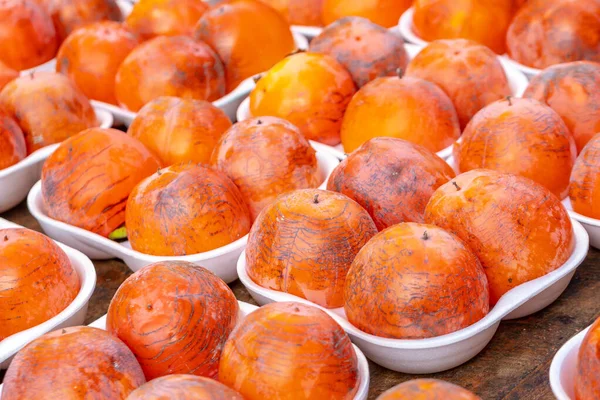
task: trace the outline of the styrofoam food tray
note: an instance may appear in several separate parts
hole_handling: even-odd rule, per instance
[[[67,255],[72,265],[76,271],[80,279],[80,291],[70,305],[61,312],[43,323],[26,330],[16,333],[0,341],[0,370],[7,368],[15,354],[22,348],[30,342],[40,336],[46,333],[56,329],[83,324],[86,314],[89,300],[94,291],[96,283],[96,272],[93,264],[84,254],[61,243],[57,243]],[[0,229],[9,228],[21,228],[21,226],[0,218]]]
[[[558,400],[574,400],[575,396],[574,392],[575,376],[577,366],[579,350],[585,336],[591,327],[590,326],[567,341],[559,350],[555,355],[551,364],[549,373],[550,385],[554,394]]]
[[[0,213],[11,209],[25,199],[32,186],[40,179],[42,166],[45,160],[55,151],[59,144],[53,144],[37,150],[16,164],[4,169],[0,169]],[[101,110],[94,109],[101,128],[110,128],[114,122],[111,114]]]
[[[316,37],[320,35],[323,30],[323,27],[315,26],[292,25],[291,28],[292,32],[303,36],[309,40],[309,41]]]
[[[600,249],[600,220],[584,216],[574,211],[569,196],[563,200],[563,204],[568,211],[571,217],[581,223],[588,233],[590,240],[590,245],[596,249]]]
[[[568,285],[574,274],[576,269],[583,261],[587,255],[589,242],[587,233],[577,221],[572,220],[576,243],[574,250],[570,258],[558,269],[544,276],[517,286],[502,296],[497,303],[484,318],[470,326],[452,333],[432,338],[413,340],[384,338],[365,333],[354,326],[346,319],[344,308],[326,309],[294,295],[265,288],[254,283],[247,274],[246,268],[245,251],[240,256],[237,267],[240,280],[258,304],[266,304],[271,302],[296,301],[314,305],[329,313],[344,329],[367,357],[376,363],[395,371],[413,374],[436,373],[456,367],[466,362],[475,356],[489,343],[502,320],[518,318],[532,314],[546,307],[558,298]]]
[[[237,279],[236,264],[240,254],[244,250],[247,240],[247,235],[227,245],[207,252],[182,256],[158,256],[148,255],[131,249],[129,242],[119,243],[89,231],[50,218],[44,210],[41,189],[41,182],[37,182],[33,187],[28,196],[28,207],[30,212],[39,223],[46,234],[55,239],[63,242],[79,250],[92,259],[98,260],[114,258],[121,258],[133,272],[149,264],[169,260],[185,261],[200,265],[210,270],[228,283]],[[321,177],[323,181],[319,188],[326,189],[328,177],[339,163],[337,159],[329,154],[317,151],[317,156]]]

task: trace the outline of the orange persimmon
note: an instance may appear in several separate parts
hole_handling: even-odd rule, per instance
[[[4,86],[14,79],[16,79],[19,75],[18,71],[15,70],[9,67],[0,60],[0,91],[2,90]]]
[[[322,13],[322,20],[326,26],[341,18],[351,16],[356,16],[366,18],[374,23],[386,28],[396,26],[401,16],[412,4],[414,0],[323,0]]]
[[[575,382],[574,388],[576,400],[587,400],[600,398],[600,318],[598,318],[585,336],[579,350],[574,380]]]
[[[24,159],[27,155],[26,143],[22,130],[13,118],[8,115],[0,108],[0,170],[4,169],[13,165]]]
[[[376,400],[434,400],[438,399],[442,400],[482,400],[471,392],[457,385],[436,379],[415,379],[407,381],[395,386],[378,396]]]
[[[293,25],[308,26],[321,26],[323,25],[321,16],[323,0],[259,0],[262,2],[270,6],[283,15],[288,23]]]
[[[571,175],[569,196],[574,211],[580,214],[591,218],[600,219],[600,134],[596,134],[586,145],[576,161]]]
[[[186,374],[173,374],[154,379],[141,386],[130,394],[126,400],[164,400],[168,399],[187,400],[245,400],[240,394],[221,383],[209,378]]]

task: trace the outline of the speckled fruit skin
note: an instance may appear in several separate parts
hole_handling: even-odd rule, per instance
[[[14,70],[14,69],[9,67],[4,63],[0,60],[0,91],[2,90],[4,86],[14,79],[16,79],[19,75],[18,71]]]
[[[133,354],[122,341],[103,330],[85,326],[78,326],[57,330],[39,337],[24,348],[15,356],[7,371],[2,392],[2,400],[47,399],[81,400],[88,399],[125,399],[129,393],[146,382],[143,373]]]
[[[0,341],[11,335],[43,323],[61,312],[74,300],[80,290],[80,281],[67,256],[57,244],[43,234],[27,229],[0,229],[0,289],[0,321],[2,328],[0,335]]]
[[[511,95],[511,90],[503,68],[496,54],[488,48],[473,41],[462,39],[454,39],[452,40],[439,40],[432,42],[411,60],[406,71],[406,76],[417,77],[437,84],[451,99],[456,109],[462,130],[476,113],[485,106],[495,101]]]
[[[427,41],[442,39],[453,39],[458,38],[469,39],[487,46],[497,54],[504,54],[506,50],[505,37],[514,12],[512,3],[508,0],[415,0],[414,7],[413,24],[412,28],[418,36]]]
[[[600,319],[597,319],[585,336],[578,353],[577,367],[575,373],[575,400],[584,400],[600,398]]]
[[[398,68],[405,70],[408,62],[408,58],[402,38],[382,27],[371,22],[367,19],[359,17],[347,17],[339,20],[326,27],[321,34],[311,41],[309,51],[318,53],[327,54],[335,58],[350,72],[357,87],[361,87],[378,77],[387,76],[396,76]]]
[[[218,380],[239,392],[247,400],[277,399],[282,400],[337,399],[344,400],[353,400],[360,381],[357,358],[349,338],[339,325],[328,315],[318,308],[294,302],[268,304],[249,314],[236,328],[226,343],[221,357]]]
[[[596,133],[600,132],[600,64],[586,61],[580,61],[556,65],[548,68],[532,78],[523,97],[535,99],[549,106],[560,115],[574,137],[579,152]]]
[[[241,193],[232,181],[222,172],[191,163],[180,163],[161,170],[144,180],[131,191],[126,210],[126,224],[129,241],[134,250],[150,255],[173,256],[203,253],[230,244],[247,234],[251,226],[251,218],[250,213]]]
[[[250,95],[250,114],[255,117],[264,116],[276,116],[287,120],[299,127],[306,138],[330,145],[340,144],[340,130],[343,117],[349,102],[356,91],[351,75],[344,67],[331,56],[321,54],[301,52],[287,57],[278,63],[261,78]]]
[[[274,117],[259,117],[237,123],[222,136],[214,150],[211,163],[230,178],[240,190],[249,208],[254,221],[263,208],[274,201],[279,195],[298,189],[315,188],[322,184],[315,151],[296,126],[282,119]]]
[[[0,170],[7,168],[15,164],[24,159],[27,155],[26,144],[23,132],[14,119],[8,115],[0,108]]]
[[[326,26],[341,18],[351,16],[357,16],[369,19],[374,23],[387,28],[397,25],[401,16],[411,5],[414,0],[323,0],[322,13],[322,20]]]
[[[94,128],[82,132],[62,143],[58,148],[46,161],[42,169],[42,196],[45,209],[49,217],[87,230],[106,237],[125,222],[125,208],[130,192],[138,182],[157,171],[160,161],[137,140],[118,130]]]
[[[457,114],[449,97],[435,84],[418,78],[406,77],[385,77],[375,79],[360,89],[352,99],[343,118],[341,130],[341,141],[345,152],[350,153],[367,141],[375,137],[396,137],[421,145],[434,153],[447,148],[460,137],[460,128]]]
[[[460,172],[481,168],[493,169],[502,172],[516,174],[529,178],[544,186],[561,199],[568,195],[569,177],[577,156],[576,146],[573,137],[559,115],[549,107],[533,99],[508,98],[490,104],[477,113],[464,130],[460,143],[456,143],[453,150],[455,160]]]
[[[373,138],[354,151],[335,168],[328,181],[327,189],[341,193],[355,200],[369,212],[379,231],[401,222],[423,222],[423,214],[430,197],[437,188],[455,177],[455,173],[446,162],[425,148],[401,139],[391,138]]]
[[[246,269],[250,278],[259,285],[271,289],[292,294],[306,299],[326,308],[335,308],[342,307],[344,303],[344,284],[348,270],[357,253],[377,232],[376,226],[366,211],[357,203],[346,196],[334,192],[315,189],[306,189],[284,194],[264,209],[252,227],[246,249]]]
[[[591,218],[600,219],[600,133],[591,139],[580,154],[573,169],[570,180],[570,190],[569,195],[574,211],[580,214]]]
[[[160,158],[163,166],[167,166],[182,162],[209,163],[212,152],[225,131],[231,127],[231,122],[224,112],[210,103],[202,100],[187,99],[165,96],[154,99],[146,104],[138,113],[128,130],[128,134],[138,139]]]
[[[172,96],[184,98],[213,101],[225,95],[225,70],[223,64],[215,52],[205,43],[197,41],[185,36],[174,36],[170,37],[160,36],[141,44],[132,51],[125,59],[119,68],[116,77],[115,92],[119,105],[131,111],[137,111],[150,101],[161,96]]]
[[[507,47],[507,54],[516,61],[527,66],[541,69],[556,64],[579,60],[600,61],[600,2],[596,0],[529,0],[520,9],[514,18],[508,30],[506,39]]]
[[[376,400],[436,400],[440,399],[447,400],[480,400],[482,399],[469,391],[457,385],[440,380],[434,379],[414,379],[397,385],[378,396]]]
[[[217,377],[220,356],[224,344],[237,322],[239,307],[233,292],[223,281],[207,269],[187,262],[165,261],[148,265],[132,275],[120,286],[112,300],[108,309],[106,325],[108,331],[120,339],[131,349],[141,366],[148,380],[171,374],[191,374],[213,378]]]
[[[321,14],[323,0],[262,0],[260,1],[270,6],[283,15],[288,23],[292,25],[309,26],[323,26]]]
[[[283,17],[272,8],[258,1],[250,0],[230,0],[214,7],[205,13],[196,25],[194,32],[195,39],[204,41],[215,50],[225,65],[227,88],[227,92],[234,90],[243,80],[252,76],[266,71],[295,49],[294,39],[289,26]]]
[[[183,374],[174,374],[154,379],[141,386],[128,396],[126,400],[168,400],[172,399],[183,400],[245,400],[240,394],[215,380],[199,376]]]
[[[568,214],[558,198],[542,186],[524,177],[487,170],[480,169],[461,174],[450,182],[438,188],[430,200],[425,211],[425,222],[437,225],[457,235],[472,249],[483,265],[490,285],[490,305],[495,305],[499,298],[509,290],[521,284],[544,275],[562,266],[571,255],[574,247],[574,235]]]

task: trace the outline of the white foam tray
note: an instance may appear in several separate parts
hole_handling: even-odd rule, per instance
[[[574,336],[563,345],[555,355],[551,364],[549,373],[550,385],[554,394],[558,400],[575,400],[574,388],[578,357],[579,350],[585,336],[591,327],[591,326]]]
[[[42,166],[45,160],[55,151],[59,144],[54,144],[37,150],[16,164],[4,169],[0,169],[0,213],[11,209],[25,199],[32,186],[40,179]],[[94,109],[101,128],[110,128],[113,124],[113,119],[111,114],[98,109]]]
[[[303,36],[309,40],[309,41],[316,37],[320,35],[323,30],[323,27],[313,26],[292,25],[291,28],[292,32]]]
[[[84,254],[61,243],[57,243],[65,252],[78,275],[80,280],[80,291],[70,305],[61,312],[43,323],[26,330],[16,333],[0,341],[0,370],[7,369],[14,356],[18,351],[33,340],[46,333],[56,329],[83,324],[86,314],[89,301],[94,291],[96,283],[96,272],[93,264]],[[21,228],[21,226],[0,218],[0,229],[9,228]]]
[[[589,236],[590,240],[590,245],[596,249],[600,249],[600,220],[584,216],[574,211],[569,197],[562,201],[564,205],[568,211],[571,217],[581,223],[586,230]]]
[[[568,285],[578,267],[587,255],[589,242],[587,233],[577,221],[572,220],[576,243],[575,248],[570,258],[559,268],[544,276],[518,286],[503,295],[496,304],[484,318],[470,326],[452,333],[432,338],[414,340],[383,338],[366,333],[358,329],[347,320],[343,308],[326,309],[299,297],[286,293],[267,289],[254,283],[247,274],[246,268],[245,251],[240,256],[237,267],[239,278],[256,302],[261,305],[273,302],[296,301],[314,305],[329,313],[344,329],[367,357],[376,363],[392,370],[412,374],[420,374],[441,372],[461,365],[477,355],[491,340],[502,320],[520,318],[534,313],[546,307],[558,298]]]
[[[28,207],[30,212],[39,223],[44,231],[48,236],[65,243],[79,250],[92,259],[97,260],[116,258],[122,259],[132,271],[136,271],[145,266],[152,263],[170,260],[187,261],[204,267],[210,270],[226,282],[229,283],[237,279],[236,263],[247,242],[247,235],[227,245],[207,252],[182,256],[159,256],[149,255],[133,250],[128,241],[119,243],[89,231],[50,218],[44,210],[41,189],[41,182],[37,182],[31,190],[28,196]],[[321,177],[325,181],[318,187],[325,190],[328,178],[339,162],[336,158],[326,153],[317,151],[317,156]]]

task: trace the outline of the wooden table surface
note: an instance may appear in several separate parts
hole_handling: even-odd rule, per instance
[[[591,324],[600,314],[600,251],[591,249],[585,262],[580,266],[568,288],[557,301],[545,309],[529,317],[501,323],[499,329],[489,345],[477,356],[467,363],[452,370],[428,376],[453,382],[473,391],[484,399],[521,399],[532,400],[553,398],[548,379],[548,372],[553,356],[563,343],[575,334]],[[93,321],[106,313],[110,301],[117,288],[132,273],[120,260],[94,261],[97,273],[97,286],[89,305],[86,324]],[[391,371],[370,362],[371,379],[369,399],[374,399],[383,391],[397,384],[416,377]],[[23,203],[12,210],[0,216],[23,226],[42,231]],[[240,282],[236,281],[230,285],[239,300],[255,304]]]

